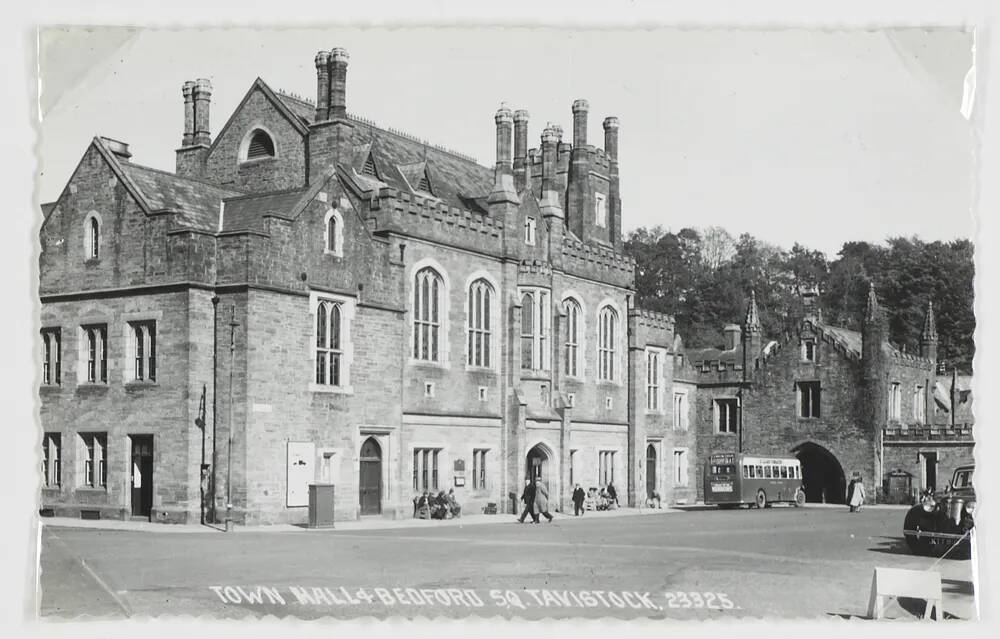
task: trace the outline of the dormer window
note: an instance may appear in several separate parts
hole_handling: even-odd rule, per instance
[[[267,158],[275,156],[275,149],[273,140],[267,133],[261,130],[256,130],[251,136],[246,156],[246,160],[253,160]]]
[[[419,182],[417,186],[417,191],[421,191],[427,193],[433,194],[427,175],[423,173]]]
[[[372,177],[378,179],[378,174],[373,157],[370,153],[366,159],[361,172],[363,176],[364,175]]]

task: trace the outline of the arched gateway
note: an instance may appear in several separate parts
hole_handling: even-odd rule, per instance
[[[800,461],[802,467],[803,483],[807,501],[813,503],[826,503],[843,504],[845,500],[846,484],[844,472],[839,462],[833,454],[825,448],[812,442],[807,442],[794,447],[792,451]]]
[[[541,444],[537,444],[529,450],[526,459],[525,478],[535,480],[540,478],[544,483],[549,484],[551,479],[549,470],[550,464],[550,459],[547,449]]]

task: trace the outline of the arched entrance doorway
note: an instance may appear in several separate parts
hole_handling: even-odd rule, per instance
[[[807,442],[796,447],[792,451],[802,464],[803,484],[807,502],[843,504],[845,500],[846,484],[844,472],[836,457],[826,449],[812,442]]]
[[[647,498],[651,498],[654,492],[656,492],[657,480],[656,470],[657,468],[657,455],[655,446],[648,443],[646,451],[646,488]]]
[[[381,514],[382,453],[381,448],[375,437],[370,437],[362,444],[360,456],[360,467],[359,488],[360,510],[361,515],[374,515]]]
[[[549,456],[545,448],[540,443],[529,450],[526,460],[525,478],[533,480],[540,479],[547,484],[549,483]]]

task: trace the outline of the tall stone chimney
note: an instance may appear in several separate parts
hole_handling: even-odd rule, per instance
[[[573,120],[573,144],[574,148],[586,146],[587,142],[587,122],[589,107],[589,103],[584,99],[579,99],[574,101],[572,106]]]
[[[559,232],[561,232],[563,213],[560,196],[557,190],[558,146],[561,135],[561,128],[550,123],[545,128],[541,136],[542,173],[541,196],[539,206],[540,211],[545,218],[557,218],[559,222]]]
[[[619,121],[617,117],[611,116],[602,121],[605,132],[605,151],[609,160],[609,192],[608,196],[609,238],[616,249],[621,250],[622,246],[621,223],[621,209],[619,171],[618,163]]]
[[[199,79],[195,81],[187,81],[182,86],[182,93],[184,100],[184,130],[181,147],[176,151],[176,174],[194,177],[203,177],[206,157],[212,142],[210,131],[210,106],[212,86],[208,79]]]
[[[212,87],[211,82],[207,79],[197,79],[193,90],[194,104],[194,144],[199,144],[209,146],[211,145],[210,123],[210,103],[212,92]]]
[[[316,103],[315,122],[321,122],[327,120],[329,116],[330,76],[330,53],[327,51],[319,51],[315,57],[315,63],[317,74],[317,86]]]
[[[495,115],[496,131],[496,157],[494,187],[487,202],[492,203],[500,201],[519,203],[518,197],[514,187],[511,153],[511,140],[513,119],[510,111],[507,107],[502,105]]]
[[[346,119],[346,87],[347,69],[350,56],[346,50],[338,47],[333,49],[330,53],[330,67],[329,80],[330,84],[329,115],[330,119]]]
[[[194,81],[185,81],[182,87],[182,93],[184,100],[184,129],[182,139],[182,147],[193,145],[194,137],[194,98],[193,94],[195,85]]]
[[[567,227],[579,238],[588,239],[594,230],[593,217],[592,188],[590,174],[591,169],[590,158],[590,149],[587,145],[587,122],[589,103],[583,99],[578,99],[572,103],[573,125],[573,146],[570,153],[565,213]]]
[[[523,191],[528,186],[527,147],[527,132],[529,117],[529,112],[525,110],[518,110],[513,114],[514,128],[513,170],[515,189],[519,192]]]

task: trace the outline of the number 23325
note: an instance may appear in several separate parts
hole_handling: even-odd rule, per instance
[[[666,601],[667,608],[682,609],[698,608],[721,609],[728,610],[736,608],[734,604],[725,593],[672,591],[664,592]]]

